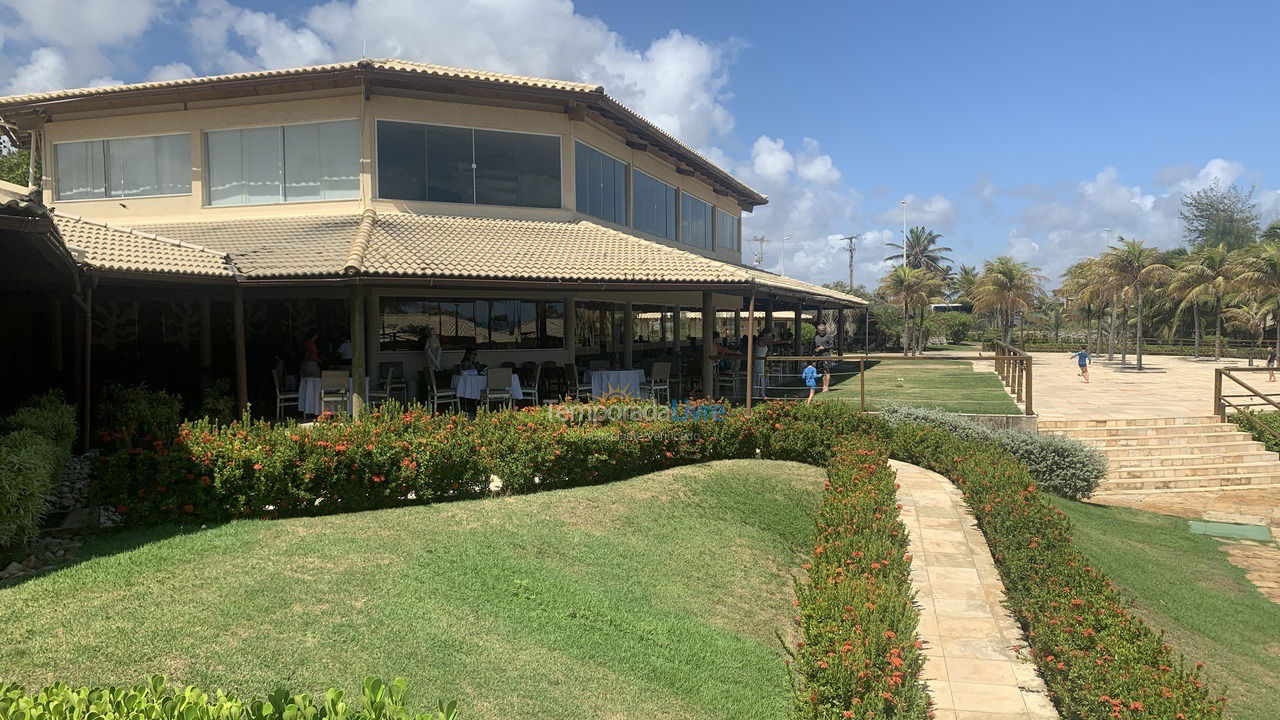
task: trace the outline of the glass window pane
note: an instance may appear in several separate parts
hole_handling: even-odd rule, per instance
[[[474,326],[475,330],[474,342],[477,347],[488,348],[491,336],[490,331],[490,305],[488,301],[482,300],[477,300],[472,303],[474,308],[473,313]]]
[[[321,187],[321,147],[319,126],[316,124],[289,125],[283,128],[284,158],[284,192],[286,201],[298,201],[319,200],[323,198]]]
[[[408,200],[427,200],[427,151],[425,126],[399,122],[380,121],[377,125],[378,194],[380,198]]]
[[[154,137],[107,140],[107,195],[114,197],[133,197],[158,194],[158,179],[156,149]]]
[[[185,194],[191,192],[192,163],[191,158],[191,134],[181,134],[156,137],[159,190],[160,194]]]
[[[471,129],[436,126],[422,126],[426,141],[426,161],[427,199],[442,202],[475,203],[475,191],[473,161],[472,134]]]
[[[575,150],[575,180],[576,210],[581,213],[590,214],[589,203],[590,184],[588,167],[590,162],[590,155],[591,149],[581,143],[576,143]]]
[[[637,170],[632,173],[633,193],[633,226],[640,230],[669,239],[676,239],[675,217],[676,189]]]
[[[327,200],[358,198],[359,193],[360,135],[358,122],[354,120],[322,123],[319,124],[320,163],[320,178],[322,197]]]
[[[59,143],[55,145],[56,184],[58,200],[68,200],[101,198],[106,196],[104,143],[100,141],[86,141],[88,142]]]
[[[210,132],[206,134],[208,202],[210,206],[236,205],[245,203],[240,130]]]
[[[491,131],[475,131],[475,176],[476,202],[483,204],[506,205],[518,205],[520,188],[518,176],[519,158],[518,140],[514,134]]]
[[[517,135],[519,152],[519,205],[527,207],[561,208],[561,167],[560,138],[553,136],[529,135]]]
[[[283,198],[283,145],[281,127],[268,127],[241,130],[243,159],[245,198],[246,203],[267,203],[280,202]]]
[[[710,205],[688,194],[681,193],[681,230],[680,239],[683,243],[702,249],[712,249],[710,230]]]

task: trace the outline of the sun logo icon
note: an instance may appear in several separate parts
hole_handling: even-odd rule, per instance
[[[609,381],[602,392],[598,395],[598,399],[603,401],[629,399],[633,397],[630,384],[616,385]]]

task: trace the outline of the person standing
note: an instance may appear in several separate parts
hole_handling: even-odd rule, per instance
[[[815,366],[815,362],[811,360],[804,369],[802,375],[805,384],[808,388],[808,396],[805,404],[811,404],[814,398],[816,389],[816,380],[818,371]]]
[[[1089,364],[1092,360],[1086,347],[1081,346],[1080,350],[1070,356],[1077,359],[1079,370],[1078,375],[1083,377],[1085,383],[1089,383]]]
[[[835,343],[828,333],[826,323],[818,322],[813,347],[813,355],[818,356],[829,356]],[[822,392],[828,392],[831,377],[829,361],[817,361],[816,370],[822,374],[823,383]]]
[[[1275,346],[1269,347],[1269,352],[1266,361],[1269,375],[1268,382],[1275,382],[1276,380],[1275,371],[1277,363],[1277,350]]]
[[[763,398],[767,398],[767,377],[765,359],[769,353],[770,346],[773,341],[773,336],[770,329],[764,328],[756,338],[753,349],[754,359],[755,391]]]
[[[433,328],[427,326],[423,333],[423,343],[424,363],[425,369],[429,372],[437,372],[443,369],[441,356],[442,352],[441,344],[438,336]]]

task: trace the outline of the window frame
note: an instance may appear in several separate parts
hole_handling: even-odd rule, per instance
[[[633,227],[633,208],[634,204],[632,171],[637,169],[632,163],[609,152],[601,149],[575,136],[575,212],[600,221],[630,228]],[[625,188],[624,193],[624,201],[623,222],[619,223],[594,215],[578,207],[576,195],[578,186],[576,172],[577,148],[578,143],[607,157],[622,165],[625,170],[624,175]]]
[[[564,176],[565,178],[564,135],[560,133],[519,130],[513,130],[505,128],[434,122],[381,116],[373,118],[371,177],[371,199],[391,202],[439,203],[456,206],[475,206],[491,208],[518,208],[540,210],[548,210],[565,209]],[[471,151],[472,163],[472,202],[468,203],[433,200],[408,200],[397,198],[385,198],[381,196],[380,185],[380,165],[378,154],[379,127],[384,122],[390,122],[432,127],[439,127],[468,130],[472,131]],[[474,134],[476,130],[557,138],[558,145],[559,187],[560,202],[557,207],[491,204],[477,202],[476,183],[475,142]]]
[[[681,188],[680,187],[677,200],[677,242],[688,247],[714,253],[717,249],[714,224],[714,211],[718,208],[713,204]],[[684,228],[685,224],[684,201],[685,196],[707,207],[707,243],[703,245],[694,245],[685,238]]]
[[[395,353],[421,353],[421,348],[384,348],[382,337],[386,329],[384,323],[384,302],[410,302],[435,305],[440,316],[451,315],[455,320],[463,319],[471,323],[473,332],[469,342],[444,348],[444,352],[455,352],[470,348],[485,352],[565,351],[568,340],[564,337],[566,304],[565,298],[480,296],[472,297],[415,295],[390,292],[378,295],[378,352],[386,354]],[[514,332],[521,338],[505,347],[493,347],[492,328],[493,306],[497,303],[514,303],[515,314]],[[559,305],[561,323],[559,345],[547,344],[546,340],[558,337],[545,333],[550,317],[546,310],[551,305]],[[531,340],[519,332],[524,325],[522,311],[525,304],[533,306],[533,319],[534,335]],[[450,312],[449,308],[456,311],[465,306],[470,308],[469,313]],[[446,336],[442,329],[437,331],[440,337],[465,337],[454,334]],[[480,304],[484,306],[485,321],[480,320]],[[482,331],[485,339],[480,341]]]
[[[631,189],[628,200],[630,204],[629,207],[630,221],[627,226],[634,230],[668,241],[679,243],[681,218],[680,205],[680,197],[683,191],[679,186],[671,184],[632,164],[631,169],[633,173],[638,172],[675,192],[674,205],[673,238],[651,232],[635,225],[635,208],[634,191],[635,185],[633,176],[628,179]]]
[[[278,205],[302,205],[319,203],[348,202],[359,200],[362,194],[359,188],[360,180],[359,158],[357,162],[356,175],[358,188],[355,196],[341,199],[286,200],[284,194],[284,189],[287,183],[284,173],[284,127],[344,122],[356,122],[358,156],[364,156],[363,127],[360,117],[340,117],[326,119],[279,123],[265,123],[227,127],[204,128],[199,131],[201,135],[200,151],[202,192],[202,208],[260,207]],[[245,203],[224,205],[212,205],[209,201],[210,186],[209,177],[210,166],[207,137],[211,133],[250,130],[279,127],[281,135],[281,175],[282,179],[280,200],[270,202]]]
[[[52,141],[53,162],[49,164],[53,174],[53,194],[55,202],[61,203],[90,202],[106,200],[133,200],[147,198],[180,197],[192,195],[194,191],[189,185],[187,192],[124,196],[105,194],[110,189],[107,176],[109,169],[106,150],[108,142],[120,140],[133,140],[188,135],[188,149],[187,164],[191,165],[191,136],[198,131],[184,130],[182,131],[86,138],[77,140]],[[67,199],[60,197],[61,189],[61,179],[57,169],[59,146],[80,143],[91,143],[100,142],[104,143],[103,171],[104,197]]]
[[[713,226],[713,240],[717,251],[722,249],[727,250],[741,252],[741,228],[742,220],[741,216],[736,216],[729,212],[718,206],[713,206],[714,225]],[[724,246],[719,244],[719,239],[720,219],[721,215],[728,217],[735,222],[735,230],[732,246]]]

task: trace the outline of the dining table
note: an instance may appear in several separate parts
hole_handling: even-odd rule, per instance
[[[320,415],[323,409],[321,398],[322,394],[322,377],[299,377],[298,386],[298,408],[300,413],[310,415]],[[411,401],[417,397],[417,378],[409,378],[405,383],[407,400]],[[379,382],[366,375],[366,399]],[[350,393],[353,385],[348,378],[348,393]],[[350,400],[348,399],[347,412],[350,412]]]
[[[610,399],[627,397],[638,399],[642,397],[641,387],[645,380],[645,372],[641,369],[629,369],[623,370],[600,369],[588,371],[592,390],[592,397],[596,399]]]
[[[488,376],[483,374],[473,374],[465,373],[452,376],[451,385],[458,397],[474,400],[480,400],[487,386]],[[513,372],[511,378],[511,396],[513,400],[524,400],[519,375]]]

